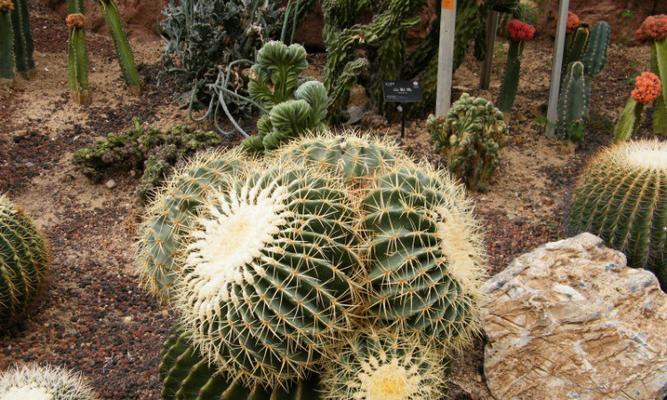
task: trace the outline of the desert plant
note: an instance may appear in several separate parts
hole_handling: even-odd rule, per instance
[[[14,78],[15,61],[14,50],[14,39],[11,14],[14,8],[13,0],[0,0],[0,82],[4,85],[11,84]]]
[[[139,239],[136,254],[136,264],[145,286],[155,295],[163,301],[169,300],[176,277],[181,269],[180,256],[185,250],[184,238],[187,231],[195,222],[204,199],[214,190],[221,190],[226,187],[233,174],[238,173],[243,160],[237,152],[228,152],[224,154],[214,151],[198,155],[177,171],[156,195],[154,200],[147,208],[143,223],[139,227],[138,233]]]
[[[27,307],[36,296],[40,289],[48,268],[49,254],[47,242],[28,216],[6,197],[0,194],[0,326],[13,322],[24,313]]]
[[[492,103],[482,98],[476,98],[465,93],[454,104],[445,118],[428,117],[427,125],[437,148],[442,149],[447,157],[450,172],[463,181],[471,190],[486,190],[499,163],[499,150],[504,143],[508,132],[503,115]]]
[[[589,78],[592,78],[600,73],[606,63],[606,56],[611,33],[610,25],[604,21],[599,21],[591,26],[581,22],[576,14],[568,12],[567,30],[565,44],[565,50],[562,75],[564,75],[571,64],[578,61],[584,64],[586,73]]]
[[[497,103],[498,107],[503,113],[510,113],[517,93],[521,64],[521,58],[525,42],[533,39],[535,32],[535,27],[516,19],[508,23],[509,45],[507,63]]]
[[[78,104],[87,105],[91,103],[91,96],[89,88],[88,73],[88,56],[85,41],[85,27],[86,19],[84,15],[84,2],[81,0],[68,0],[69,15],[67,16],[66,23],[70,30],[68,44],[68,79],[71,98]]]
[[[583,63],[577,61],[570,65],[563,81],[558,106],[558,118],[557,133],[560,137],[568,139],[572,141],[581,141],[585,135],[586,120],[589,114],[589,83]]]
[[[359,332],[347,340],[346,346],[338,352],[337,357],[325,369],[322,379],[322,390],[325,400],[346,400],[350,399],[369,400],[437,400],[443,398],[445,386],[445,363],[439,352],[425,344],[416,336],[406,336],[397,332],[369,330]]]
[[[315,373],[312,378],[288,384],[283,387],[266,388],[258,386],[251,387],[242,382],[239,378],[231,376],[227,373],[221,372],[205,358],[193,344],[191,338],[180,326],[176,324],[172,329],[163,347],[160,369],[160,377],[163,384],[162,400],[244,400],[248,399],[261,400],[317,400],[321,397],[318,391],[318,377]]]
[[[14,9],[12,13],[12,26],[14,38],[14,52],[16,67],[17,71],[27,78],[29,78],[33,75],[35,67],[33,56],[34,49],[28,9],[27,0],[14,0]]]
[[[646,140],[634,142],[623,142],[603,151],[590,162],[580,177],[570,200],[569,213],[569,233],[591,232],[603,238],[609,246],[625,253],[628,259],[628,266],[649,269],[655,273],[663,289],[667,289],[667,229],[667,198],[667,143],[654,140]]]
[[[618,121],[614,130],[614,142],[619,142],[629,140],[639,127],[643,110],[646,105],[651,103],[659,97],[662,89],[660,79],[654,74],[650,72],[644,72],[636,78],[635,87],[631,94],[631,96],[628,100],[621,116]]]
[[[657,75],[663,83],[662,88],[662,92],[656,101],[653,116],[653,127],[654,133],[658,135],[667,136],[667,83],[667,49],[667,15],[659,15],[647,17],[635,34],[638,40],[644,42],[649,42],[652,44],[651,51],[651,66],[653,73]]]
[[[61,368],[48,366],[40,366],[33,364],[21,365],[0,373],[0,400],[94,400],[98,398],[81,376],[70,371]]]

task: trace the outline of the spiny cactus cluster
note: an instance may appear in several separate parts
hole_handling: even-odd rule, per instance
[[[429,117],[427,124],[437,148],[442,149],[447,157],[450,172],[466,183],[468,187],[474,190],[485,190],[491,182],[492,177],[499,164],[499,150],[504,144],[508,131],[503,115],[493,104],[482,98],[476,98],[465,93],[452,106],[446,118]]]
[[[166,342],[161,370],[165,399],[202,399],[212,393],[232,400],[254,393],[262,399],[286,390],[285,398],[306,398],[303,393],[319,392],[325,399],[338,399],[344,393],[357,393],[355,398],[436,399],[441,395],[443,357],[468,343],[479,327],[478,308],[479,288],[485,257],[477,227],[463,191],[448,175],[412,161],[392,144],[351,135],[322,134],[298,139],[261,161],[246,159],[235,153],[223,156],[239,161],[240,169],[219,171],[223,183],[206,185],[207,194],[191,196],[193,207],[187,210],[179,206],[185,201],[168,201],[175,185],[170,185],[156,201],[143,228],[138,257],[143,274],[168,290],[161,293],[180,312],[180,322]],[[326,370],[328,384],[318,384],[318,374]],[[167,274],[155,272],[168,263]],[[183,175],[181,182],[198,182]],[[365,365],[374,358],[381,364]],[[178,217],[178,223],[169,222],[172,215]]]
[[[0,0],[0,84],[11,84],[15,75],[15,70],[21,73],[25,78],[29,78],[33,75],[35,67],[33,56],[34,51],[31,28],[30,24],[27,4],[27,0]]]
[[[628,266],[649,269],[655,273],[663,289],[667,289],[667,197],[667,142],[649,141],[625,142],[614,146],[602,152],[592,160],[579,179],[570,202],[569,219],[569,229],[571,233],[591,232],[603,238],[609,246],[625,253],[628,258]]]
[[[49,255],[48,246],[45,239],[27,215],[19,209],[4,195],[0,195],[0,325],[5,325],[13,322],[25,312],[27,307],[36,296],[40,289],[48,268]]]
[[[502,112],[507,113],[511,111],[517,93],[521,66],[521,58],[525,42],[533,39],[535,32],[534,27],[519,20],[515,19],[508,23],[509,45],[507,63],[497,103],[498,107]]]
[[[635,86],[620,118],[614,130],[614,141],[617,143],[621,141],[629,140],[638,129],[641,122],[642,113],[645,106],[651,103],[661,96],[662,89],[662,85],[658,76],[650,72],[644,72],[635,79]]]
[[[21,366],[17,366],[0,374],[0,400],[97,400],[98,398],[81,376],[61,368],[30,364]]]
[[[658,76],[663,83],[662,90],[660,95],[655,102],[653,117],[653,132],[658,135],[667,136],[667,83],[667,43],[667,15],[648,16],[639,28],[635,33],[636,38],[641,42],[647,42],[651,44],[651,66],[652,72]]]

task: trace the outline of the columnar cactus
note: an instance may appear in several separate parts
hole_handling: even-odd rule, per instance
[[[83,0],[68,0],[69,15],[67,16],[66,23],[70,30],[68,45],[68,79],[71,98],[77,103],[83,105],[87,105],[91,103],[91,96],[89,88],[88,73],[88,57],[85,39],[85,27],[86,19],[84,15],[84,4]]]
[[[29,18],[28,8],[26,0],[14,0],[14,9],[12,13],[12,25],[14,37],[14,52],[17,70],[25,77],[29,78],[33,75],[35,67],[33,56],[34,49],[31,28]]]
[[[657,275],[663,289],[667,288],[667,143],[654,140],[621,143],[602,152],[591,161],[579,179],[570,201],[569,226],[570,233],[591,232],[600,236],[612,247],[625,253],[628,258],[628,266],[649,269]]]
[[[507,63],[497,103],[500,110],[505,113],[509,113],[514,103],[518,87],[521,64],[521,58],[525,42],[533,39],[535,32],[534,27],[519,20],[515,19],[508,24],[508,31],[510,39]]]
[[[667,15],[648,16],[640,27],[635,33],[637,40],[644,42],[650,42],[652,46],[651,51],[651,65],[653,73],[659,76],[663,83],[662,92],[656,101],[653,116],[653,129],[656,135],[667,136],[667,83],[667,49]]]
[[[98,398],[81,376],[61,368],[29,364],[11,369],[0,374],[0,400],[94,400]]]
[[[4,196],[0,195],[0,325],[13,322],[23,313],[39,291],[44,277],[47,272],[49,255],[48,248],[46,241],[29,218]]]
[[[359,272],[359,259],[355,251],[359,241],[354,231],[357,215],[343,182],[316,169],[272,163],[255,165],[258,172],[247,177],[238,176],[233,179],[229,190],[213,192],[204,203],[196,224],[188,231],[188,246],[184,258],[184,268],[178,283],[175,304],[181,312],[183,324],[204,356],[223,370],[233,371],[246,385],[274,387],[305,376],[316,369],[321,356],[329,352],[337,337],[350,330],[357,289],[354,279]]]
[[[662,89],[660,79],[654,74],[650,72],[644,72],[637,77],[635,87],[614,130],[614,141],[617,142],[629,140],[638,129],[641,122],[641,116],[645,105],[650,104],[660,96]]]
[[[139,239],[137,251],[137,266],[146,287],[155,295],[165,302],[169,300],[175,280],[182,267],[178,262],[179,256],[185,251],[184,234],[194,222],[204,200],[213,190],[225,188],[232,175],[239,172],[241,165],[241,158],[237,152],[228,152],[224,154],[217,152],[209,152],[195,158],[179,171],[175,172],[172,178],[156,196],[153,202],[147,209],[146,216],[139,229]]]
[[[427,341],[457,347],[467,344],[478,328],[478,309],[479,287],[484,274],[485,253],[478,227],[473,217],[471,203],[467,200],[463,189],[452,181],[448,174],[437,172],[427,165],[408,165],[379,176],[367,190],[362,201],[362,228],[367,244],[364,258],[367,262],[368,275],[365,286],[368,297],[368,313],[384,326],[396,326],[404,332],[413,332],[423,336]]]
[[[0,0],[0,84],[9,85],[13,82],[15,71],[14,40],[11,15],[14,8],[13,0]]]
[[[581,56],[581,60],[585,67],[585,72],[587,76],[591,78],[597,76],[602,70],[606,64],[607,58],[607,51],[611,35],[611,29],[609,24],[604,21],[600,21],[593,24],[588,37],[588,41],[585,50]]]
[[[569,67],[566,75],[563,81],[558,107],[558,112],[559,116],[557,130],[558,136],[574,141],[581,141],[585,133],[586,119],[588,118],[589,102],[589,82],[585,72],[585,68],[582,62],[573,62]]]
[[[437,351],[422,343],[417,336],[405,335],[390,331],[359,332],[349,339],[345,347],[325,370],[322,379],[322,391],[326,400],[437,400],[443,398],[445,365],[442,358]]]
[[[445,119],[430,117],[427,123],[428,128],[437,147],[443,149],[448,159],[450,172],[467,184],[472,190],[486,190],[499,163],[499,149],[504,143],[507,133],[507,127],[502,113],[487,100],[470,96],[465,92],[458,101],[454,103]]]

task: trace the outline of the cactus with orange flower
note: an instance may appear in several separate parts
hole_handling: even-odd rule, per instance
[[[505,113],[509,113],[514,103],[518,87],[521,64],[521,58],[523,51],[525,42],[533,39],[535,32],[535,28],[531,25],[516,19],[510,21],[508,25],[509,41],[509,48],[506,69],[497,103],[498,109]]]
[[[661,81],[658,76],[651,72],[644,72],[636,78],[634,90],[631,92],[631,96],[627,102],[624,110],[614,130],[614,141],[617,143],[623,141],[629,140],[638,129],[641,122],[641,117],[645,106],[653,102],[660,96],[662,89]]]
[[[662,15],[650,16],[646,18],[640,27],[635,33],[637,40],[644,42],[649,42],[652,44],[651,55],[651,64],[652,72],[657,75],[663,83],[661,93],[655,102],[655,109],[653,115],[653,132],[658,135],[667,136],[667,83],[667,48],[667,15]]]

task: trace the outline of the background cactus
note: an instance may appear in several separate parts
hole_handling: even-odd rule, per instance
[[[68,5],[69,13],[66,22],[70,30],[68,45],[68,79],[71,97],[77,104],[87,105],[91,103],[91,96],[89,88],[88,73],[89,64],[87,50],[85,40],[85,27],[84,4],[83,0],[68,0]]]
[[[14,41],[11,14],[14,8],[12,0],[0,0],[0,83],[5,84],[11,84],[14,78],[15,61],[14,52]]]
[[[29,78],[34,74],[35,65],[33,57],[34,48],[28,9],[27,0],[14,0],[14,9],[12,13],[12,26],[14,34],[14,51],[16,66],[17,69],[24,77]]]
[[[573,234],[584,232],[591,232],[603,238],[609,246],[625,253],[628,258],[628,266],[649,269],[657,275],[663,289],[667,289],[667,187],[667,143],[655,141],[638,141],[621,143],[602,152],[591,161],[580,177],[570,201],[569,220],[569,231]]]
[[[591,29],[586,47],[581,57],[581,61],[584,65],[586,75],[590,78],[598,76],[606,64],[607,58],[607,51],[611,35],[611,27],[605,20],[594,23]]]
[[[641,42],[647,42],[651,43],[651,64],[652,72],[658,76],[663,83],[662,92],[656,101],[653,116],[653,130],[656,135],[667,136],[667,83],[667,48],[667,15],[648,16],[635,33],[636,38]]]
[[[589,111],[589,82],[585,72],[585,68],[582,62],[575,62],[570,65],[564,80],[559,100],[558,109],[558,117],[557,133],[560,137],[568,139],[572,141],[581,141],[585,133],[586,121]]]
[[[4,325],[15,321],[26,309],[29,304],[35,297],[47,272],[49,255],[48,248],[46,241],[29,218],[4,196],[0,194],[0,325]]]
[[[662,88],[659,78],[654,74],[650,72],[644,72],[637,77],[635,86],[621,116],[614,129],[614,141],[617,143],[622,141],[629,140],[638,129],[641,122],[641,116],[645,105],[650,103],[660,96]]]
[[[18,366],[0,374],[0,400],[94,400],[98,399],[80,375],[61,368],[29,364],[22,366]]]
[[[487,100],[470,96],[466,92],[453,105],[445,119],[430,117],[427,123],[428,128],[437,147],[444,150],[447,157],[450,172],[467,184],[473,190],[486,190],[499,163],[499,149],[504,143],[507,133],[507,127],[502,113]]]
[[[498,107],[502,112],[507,113],[511,112],[517,92],[519,80],[521,63],[521,58],[525,41],[532,40],[535,33],[534,27],[519,20],[513,20],[508,24],[509,42],[509,47],[506,67],[497,103]]]

